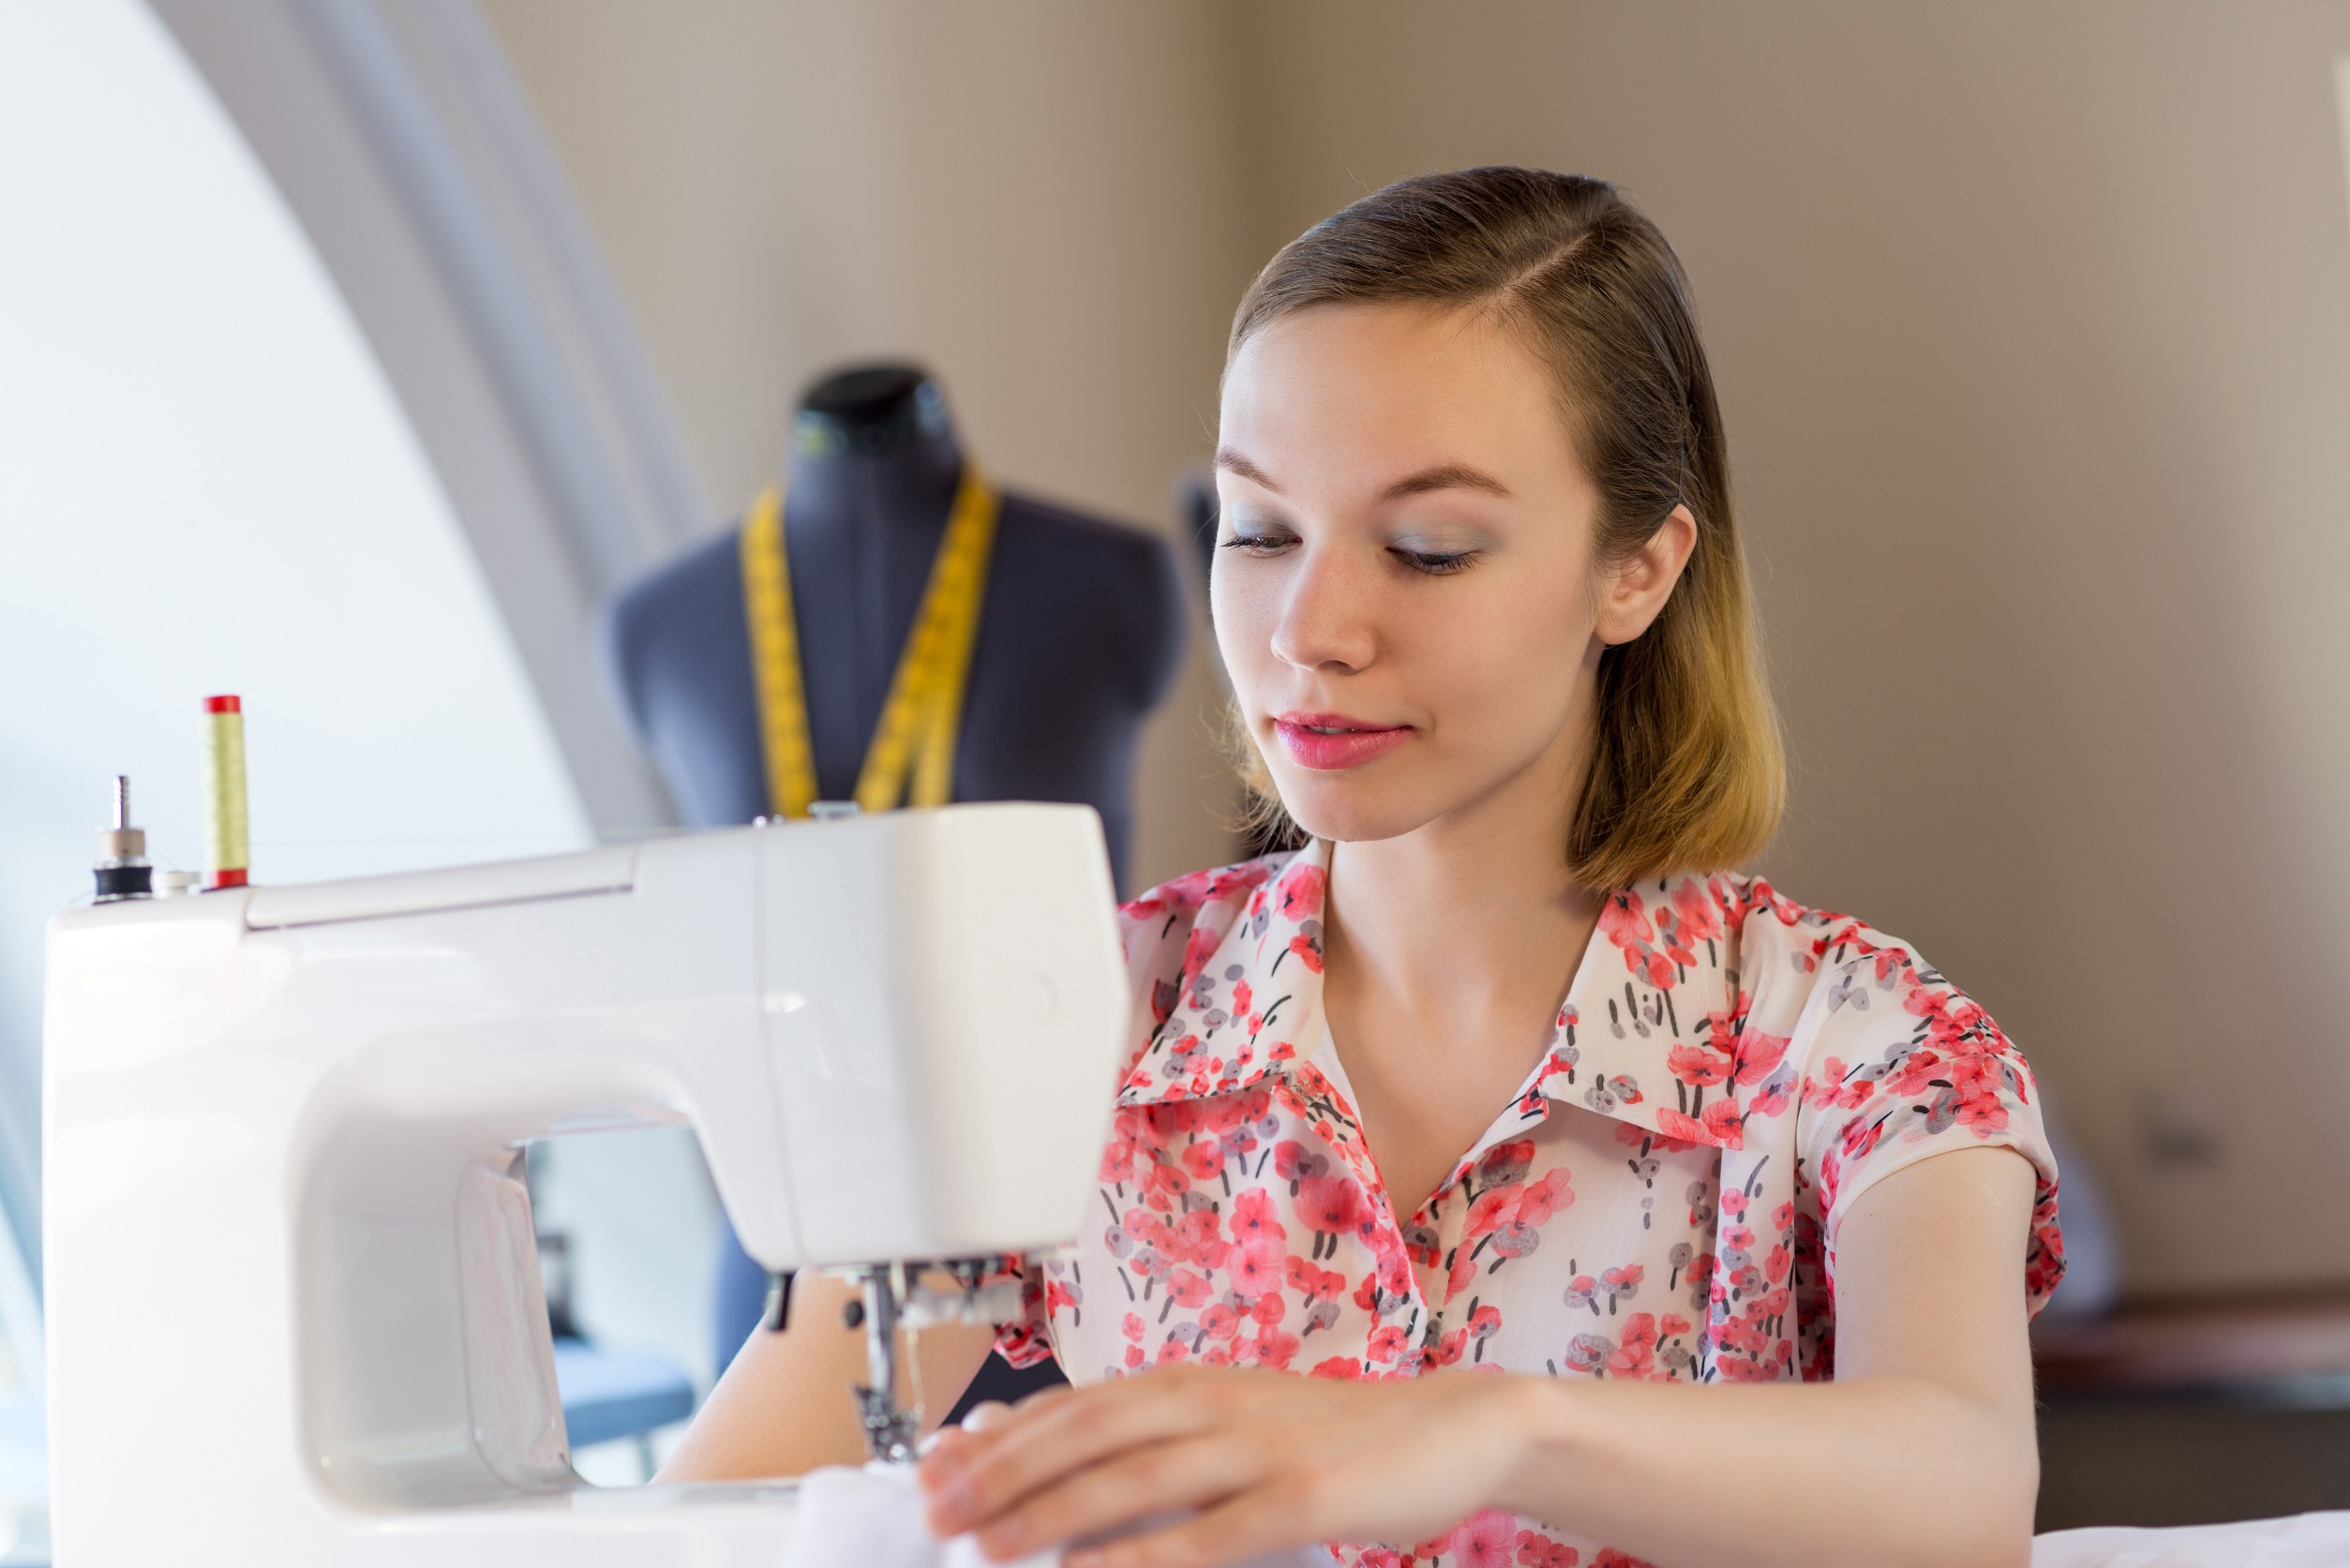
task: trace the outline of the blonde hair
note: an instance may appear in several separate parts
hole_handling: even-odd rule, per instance
[[[1570,871],[1585,888],[1611,889],[1674,871],[1717,871],[1753,859],[1768,845],[1784,808],[1785,763],[1778,722],[1764,677],[1744,553],[1735,530],[1721,414],[1682,266],[1660,231],[1607,182],[1521,168],[1493,167],[1413,177],[1361,199],[1291,242],[1269,261],[1238,306],[1229,351],[1273,321],[1313,306],[1405,302],[1483,312],[1519,336],[1551,369],[1575,443],[1601,496],[1594,556],[1612,565],[1644,546],[1677,505],[1686,505],[1698,523],[1696,546],[1668,603],[1643,635],[1606,650],[1598,665],[1595,736],[1565,845]],[[1259,833],[1295,832],[1246,724],[1235,723],[1235,751]]]

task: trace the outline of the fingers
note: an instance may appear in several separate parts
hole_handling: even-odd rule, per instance
[[[1193,1439],[1130,1449],[1040,1489],[984,1525],[976,1535],[986,1556],[1000,1561],[1028,1552],[1220,1501],[1255,1481],[1249,1459],[1228,1443]]]
[[[1159,1375],[1029,1401],[980,1430],[952,1435],[922,1460],[921,1475],[928,1497],[930,1528],[943,1535],[984,1527],[1040,1489],[1124,1451],[1194,1435],[1211,1425],[1211,1416],[1192,1380],[1179,1375]]]
[[[980,1432],[999,1425],[1010,1413],[1012,1407],[1002,1401],[983,1401],[972,1407],[956,1426],[942,1426],[924,1437],[917,1446],[918,1456],[927,1456],[942,1447],[961,1441],[964,1434]]]
[[[984,1401],[975,1406],[967,1412],[960,1425],[965,1431],[983,1432],[999,1426],[1012,1414],[1012,1406],[1002,1401]]]
[[[1071,1549],[1063,1555],[1064,1568],[1215,1568],[1311,1542],[1313,1536],[1302,1531],[1295,1510],[1270,1490],[1261,1488],[1242,1494],[1175,1525],[1122,1541]]]
[[[959,1424],[951,1426],[942,1426],[931,1432],[918,1447],[918,1456],[925,1456],[943,1448],[953,1448],[965,1443],[967,1435],[990,1431],[998,1427],[1017,1411],[1032,1411],[1055,1399],[1070,1396],[1077,1391],[1066,1384],[1041,1390],[1025,1396],[1016,1405],[997,1400],[983,1401],[973,1406]]]

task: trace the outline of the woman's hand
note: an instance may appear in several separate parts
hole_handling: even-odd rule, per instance
[[[1068,1554],[1069,1568],[1204,1568],[1322,1540],[1414,1542],[1444,1532],[1485,1507],[1520,1457],[1526,1424],[1515,1418],[1522,1380],[1488,1374],[1442,1373],[1409,1381],[1356,1383],[1258,1370],[1173,1367],[1081,1390],[1053,1390],[968,1429],[943,1432],[920,1467],[933,1530],[942,1536],[975,1530],[982,1551],[995,1561],[1178,1512],[1186,1516],[1144,1534]]]

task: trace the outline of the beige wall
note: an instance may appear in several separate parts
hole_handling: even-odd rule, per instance
[[[485,6],[609,256],[679,418],[714,520],[737,508],[773,470],[799,392],[820,371],[847,360],[909,354],[939,371],[970,447],[1008,485],[1147,527],[1167,527],[1174,475],[1207,455],[1223,327],[1253,265],[1231,173],[1241,155],[1231,109],[1223,12],[1169,4],[1106,6],[1073,0],[978,6],[732,0],[486,0]],[[1229,799],[1205,725],[1222,694],[1202,613],[1183,681],[1145,742],[1133,874],[1145,883],[1233,858]]]
[[[2350,1091],[2340,893],[2350,881],[2350,230],[2330,70],[2350,41],[2345,0],[2074,0],[2056,6],[1413,4],[1400,0],[776,6],[734,0],[487,3],[619,267],[719,505],[763,473],[800,381],[837,355],[904,349],[941,366],[981,450],[1014,480],[1147,521],[1175,464],[1205,450],[1221,324],[1250,267],[1280,239],[1364,189],[1421,168],[1523,160],[1625,181],[1673,234],[1693,272],[1718,366],[1799,775],[1774,872],[1798,898],[1854,910],[1920,944],[2022,1039],[2115,1192],[2141,1292],[2350,1279],[2350,1140],[2336,1126]],[[1160,726],[1143,863],[1153,874],[1214,858],[1218,835],[1188,781],[1210,771],[1185,709]]]

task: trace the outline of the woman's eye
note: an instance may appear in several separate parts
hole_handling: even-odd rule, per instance
[[[1279,533],[1236,534],[1223,542],[1222,547],[1260,555],[1268,554],[1295,542],[1290,535]]]
[[[1418,551],[1398,546],[1391,553],[1414,570],[1429,575],[1443,575],[1455,574],[1474,564],[1483,552],[1473,550],[1444,552]]]

